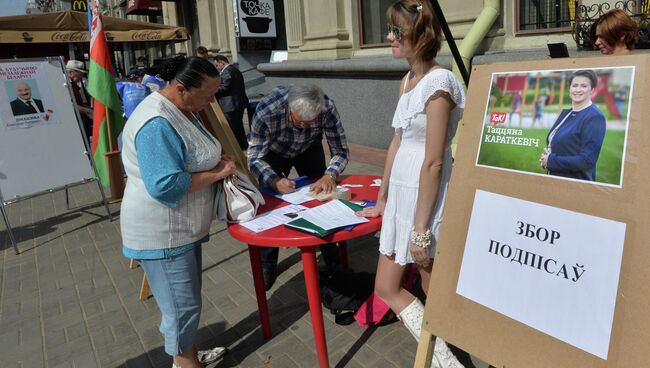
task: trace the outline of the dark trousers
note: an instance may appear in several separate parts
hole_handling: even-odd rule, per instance
[[[318,179],[323,176],[326,169],[324,151],[322,145],[321,140],[317,140],[303,153],[296,157],[291,159],[283,157],[271,151],[262,159],[280,176],[288,177],[292,168],[295,167],[299,176],[307,176],[314,179]],[[261,247],[260,251],[261,255],[263,269],[267,270],[275,268],[277,264],[279,252],[279,248],[273,247]],[[321,245],[320,248],[323,258],[329,269],[339,265],[339,251],[337,246],[330,244]]]
[[[81,113],[83,129],[87,139],[88,139],[89,146],[92,147],[92,141],[91,137],[93,133],[93,123],[92,119],[86,116],[85,114]],[[110,150],[113,151],[112,147]]]
[[[241,149],[244,150],[248,148],[247,139],[243,124],[243,116],[245,109],[229,112],[225,112],[226,117],[228,121],[230,127]]]

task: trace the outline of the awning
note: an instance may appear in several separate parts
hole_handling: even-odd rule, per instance
[[[65,12],[57,12],[0,17],[0,43],[56,43],[89,42],[89,35],[87,23],[87,13],[67,11]],[[177,27],[110,17],[102,17],[108,42],[186,41],[189,37],[187,30],[183,27]]]
[[[160,1],[152,0],[127,0],[125,8],[125,14],[130,15],[162,15],[162,5]]]

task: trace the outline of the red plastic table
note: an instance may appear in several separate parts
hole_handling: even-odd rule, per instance
[[[322,238],[282,226],[277,227],[258,233],[253,232],[238,224],[230,224],[228,228],[230,235],[234,238],[248,244],[253,277],[263,335],[268,340],[272,335],[270,325],[266,295],[264,289],[259,247],[296,247],[300,248],[307,294],[318,358],[320,367],[329,367],[329,362],[323,320],[316,256],[315,252],[318,245],[330,243],[340,243],[341,257],[342,266],[347,267],[347,258],[346,241],[364,235],[378,231],[381,227],[381,217],[369,219],[369,222],[356,225],[351,231],[341,230]],[[350,175],[342,178],[339,184],[350,184],[363,185],[359,187],[350,187],[352,201],[371,200],[376,200],[379,187],[371,185],[378,176],[358,175]],[[259,214],[287,205],[287,203],[270,196],[265,196],[266,204],[260,208]],[[314,207],[322,203],[316,200],[302,204],[307,207]]]

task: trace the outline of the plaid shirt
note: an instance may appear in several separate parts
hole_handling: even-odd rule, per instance
[[[263,159],[270,151],[287,158],[293,158],[304,152],[314,143],[321,140],[324,132],[332,156],[325,173],[339,175],[347,165],[349,153],[346,141],[344,130],[334,103],[329,97],[325,95],[325,110],[317,116],[317,121],[302,129],[295,128],[289,120],[289,111],[287,101],[288,89],[284,87],[278,87],[273,90],[258,103],[252,122],[247,153],[248,163],[251,172],[259,178],[259,182],[265,186],[270,187],[271,183],[280,176]]]

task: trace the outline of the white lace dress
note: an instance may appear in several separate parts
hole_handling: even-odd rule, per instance
[[[439,189],[430,225],[433,236],[433,244],[429,249],[430,258],[434,255],[438,237],[452,164],[451,142],[465,106],[465,96],[463,86],[450,71],[443,69],[434,69],[422,78],[414,88],[401,96],[394,115],[392,125],[401,138],[401,142],[392,166],[386,207],[384,211],[379,250],[382,254],[395,257],[395,262],[401,265],[413,263],[409,248],[411,230],[414,220],[417,203],[419,176],[425,155],[426,127],[425,103],[438,91],[446,91],[457,106],[451,111],[445,144],[445,150]]]

